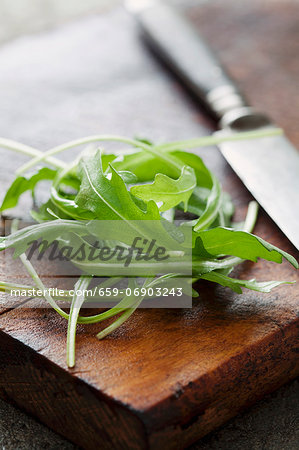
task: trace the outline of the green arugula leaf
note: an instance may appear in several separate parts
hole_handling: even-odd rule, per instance
[[[84,156],[81,160],[79,165],[80,169],[78,174],[81,181],[80,189],[75,199],[75,203],[79,208],[94,212],[94,219],[109,220],[160,220],[160,216],[156,204],[152,201],[147,204],[147,211],[141,210],[132,199],[122,178],[114,168],[110,164],[111,175],[110,180],[103,172],[101,160],[101,151],[98,150],[96,153]]]
[[[125,183],[129,184],[133,184],[137,182],[138,181],[137,177],[133,172],[127,171],[118,171],[118,173],[121,177]]]
[[[106,154],[102,152],[101,155],[102,169],[104,173],[109,167],[109,164],[113,162],[117,157],[117,155],[111,154]]]
[[[46,202],[40,206],[38,211],[32,210],[30,213],[33,219],[38,223],[51,220],[54,220],[58,218],[61,219],[71,219],[73,218],[69,215],[65,213],[54,204],[51,199]]]
[[[214,272],[207,273],[201,276],[201,279],[203,279],[220,284],[221,286],[228,287],[238,294],[242,294],[242,288],[246,288],[252,290],[264,293],[268,293],[274,288],[281,285],[286,284],[293,284],[293,282],[282,281],[278,281],[258,282],[254,279],[249,280],[245,280],[235,279],[214,271]]]
[[[79,236],[88,234],[86,224],[71,220],[63,220],[57,219],[57,220],[45,222],[29,226],[19,230],[5,237],[0,237],[0,251],[10,248],[15,248],[14,257],[19,256],[29,249],[29,244],[33,241],[37,241],[40,239],[46,240],[49,244],[55,240],[64,236],[68,236],[70,233],[74,233]]]
[[[176,151],[171,153],[174,156],[181,161],[186,165],[192,167],[195,173],[197,181],[197,185],[204,188],[212,189],[213,185],[213,178],[211,173],[202,160],[197,154],[180,151]]]
[[[54,211],[55,211],[57,216],[65,218],[68,217],[72,218],[76,220],[91,220],[95,218],[94,214],[86,208],[80,208],[75,202],[73,198],[69,198],[69,196],[62,192],[61,187],[74,171],[78,169],[77,165],[72,165],[57,173],[56,177],[53,181],[51,188],[51,196],[50,201],[55,207]],[[79,178],[78,180],[79,184],[75,188],[79,190],[81,184]],[[50,212],[46,211],[42,211],[46,215]],[[107,164],[109,164],[110,157],[108,158]]]
[[[0,208],[0,212],[14,207],[18,204],[19,199],[21,195],[27,191],[31,191],[33,193],[36,186],[40,181],[45,180],[52,180],[56,177],[57,170],[54,170],[47,167],[43,167],[36,172],[32,175],[28,177],[20,176],[15,179],[7,191],[1,206]]]
[[[96,218],[95,214],[87,209],[79,207],[79,206],[75,201],[64,196],[59,193],[58,192],[54,183],[51,188],[51,197],[50,201],[54,204],[57,211],[57,215],[60,217],[70,217],[76,220],[91,220]]]
[[[196,177],[193,169],[185,165],[182,169],[180,177],[175,180],[163,174],[158,173],[155,177],[153,184],[145,185],[133,186],[130,191],[132,194],[146,202],[153,200],[158,204],[163,203],[158,209],[162,212],[166,211],[172,208],[182,202],[184,205],[184,210],[187,210],[188,201],[196,185]]]
[[[258,258],[260,258],[274,262],[281,263],[283,258],[290,262],[295,268],[298,268],[298,264],[295,258],[277,247],[250,233],[219,227],[217,227],[212,229],[198,232],[197,236],[206,252],[214,256],[229,255],[256,262]]]
[[[177,171],[167,162],[151,154],[139,150],[131,154],[123,154],[121,158],[114,161],[113,166],[118,170],[131,170],[137,177],[139,182],[153,181],[157,173],[162,173],[171,178],[177,178]],[[197,179],[197,185],[211,189],[213,183],[210,171],[206,167],[202,160],[198,155],[181,151],[173,151],[168,154],[182,163],[182,167],[186,165],[193,168]]]
[[[197,186],[193,191],[193,192],[188,202],[187,211],[199,217],[202,215],[206,208],[208,198],[210,194],[210,190],[206,188],[204,188]],[[180,204],[178,206],[179,209],[183,209]],[[195,225],[196,221],[194,221]]]
[[[142,236],[151,240],[154,235],[160,245],[163,243],[170,248],[174,248],[179,244],[173,237],[168,229],[164,227],[158,208],[155,202],[151,200],[146,204],[142,203],[142,208],[139,202],[135,202],[132,195],[128,190],[122,178],[111,164],[110,169],[111,173],[107,174],[103,173],[101,162],[101,152],[97,150],[96,154],[86,155],[81,159],[79,166],[80,167],[79,176],[81,180],[81,185],[77,196],[74,201],[75,205],[81,210],[84,209],[93,214],[96,222],[89,225],[91,232],[97,234],[98,220],[123,220],[122,226],[117,231],[118,239],[125,243],[132,243],[132,239],[137,236]],[[115,230],[110,227],[107,230],[108,239],[115,239]],[[172,224],[168,224],[168,228],[173,227]],[[70,210],[66,208],[66,213]],[[112,232],[112,236],[108,235]]]

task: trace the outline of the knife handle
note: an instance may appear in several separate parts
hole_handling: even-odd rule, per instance
[[[187,20],[172,7],[158,1],[150,2],[150,6],[140,10],[136,14],[136,18],[147,41],[153,49],[167,64],[193,93],[219,121],[225,114],[247,106],[247,102],[233,82],[225,72],[217,59],[194,28],[190,24]]]

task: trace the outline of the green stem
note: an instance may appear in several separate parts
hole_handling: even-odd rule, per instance
[[[218,215],[219,211],[221,207],[222,199],[222,192],[220,184],[216,177],[212,173],[211,176],[213,184],[210,194],[208,198],[206,207],[203,213],[199,218],[197,222],[194,227],[194,231],[198,232],[199,231],[206,229],[214,222]]]
[[[283,134],[283,130],[278,128],[270,128],[257,131],[252,131],[236,133],[228,132],[225,135],[224,132],[215,133],[214,135],[191,139],[189,140],[178,141],[166,144],[155,146],[155,150],[160,151],[186,150],[201,147],[217,145],[223,142],[234,141],[263,138],[264,137],[269,137],[281,135]]]
[[[25,172],[30,168],[42,161],[51,156],[75,147],[91,143],[100,142],[121,142],[129,145],[147,150],[150,146],[141,142],[137,140],[132,139],[120,136],[108,135],[92,135],[94,136],[89,136],[68,142],[61,145],[55,147],[41,154],[35,156],[32,160],[25,164],[17,170],[17,174],[19,175]]]
[[[75,285],[74,289],[75,291],[72,301],[70,311],[68,323],[67,338],[67,365],[71,368],[75,366],[75,349],[76,331],[77,325],[80,309],[83,304],[85,300],[84,290],[86,290],[92,278],[91,276],[81,276]],[[81,295],[77,295],[76,291],[82,291]]]
[[[259,207],[257,202],[255,201],[251,201],[248,206],[247,214],[245,220],[243,227],[243,231],[250,233],[252,232],[256,223],[258,213],[258,209]]]
[[[197,147],[215,145],[227,141],[232,141],[265,137],[278,135],[282,135],[282,130],[277,128],[254,131],[223,135],[216,135],[175,142],[156,146],[151,146],[136,140],[120,136],[108,135],[99,135],[89,136],[66,143],[55,147],[43,153],[24,145],[21,151],[22,144],[18,144],[14,146],[16,150],[28,154],[35,157],[32,160],[25,164],[16,171],[17,175],[21,175],[36,164],[46,159],[50,162],[49,158],[53,155],[69,149],[89,143],[110,141],[115,142],[121,142],[145,150],[158,158],[171,164],[179,174],[182,166],[180,162],[161,153],[162,150],[167,151],[179,149],[191,149]],[[62,162],[55,160],[54,164],[57,168],[57,161],[60,168],[66,166]],[[40,153],[37,156],[36,152]]]
[[[55,147],[45,152],[41,152],[34,148],[8,139],[0,138],[0,146],[33,157],[33,159],[19,168],[16,172],[17,175],[21,175],[29,169],[41,161],[45,161],[57,168],[65,168],[66,164],[56,158],[52,158],[53,155],[72,148],[89,143],[109,141],[120,142],[142,149],[165,161],[165,157],[161,154],[161,150],[166,151],[170,151],[180,149],[190,149],[205,146],[216,145],[222,142],[250,139],[280,135],[284,132],[279,128],[267,129],[269,130],[254,131],[224,135],[216,135],[174,142],[167,144],[158,145],[153,147],[136,140],[120,136],[106,135],[98,135],[90,136],[75,140],[69,142]],[[179,170],[179,164],[173,159],[172,164]]]
[[[123,314],[109,326],[97,334],[97,339],[102,339],[114,331],[119,327],[131,316],[141,303],[143,301],[144,297],[143,295],[139,300],[138,298],[137,300],[135,296],[131,297],[133,296],[126,298],[129,303],[128,307],[127,308]],[[154,284],[153,280],[151,279],[146,279],[143,285],[144,288],[149,287]]]
[[[105,329],[98,333],[96,337],[99,339],[103,339],[105,337],[110,334],[122,325],[135,311],[141,302],[142,302],[143,298],[142,298],[137,301],[129,308],[116,320],[109,326],[105,328]]]
[[[132,304],[132,298],[126,296],[122,298],[122,299],[118,304],[106,311],[102,313],[92,316],[80,317],[81,321],[80,323],[91,324],[99,323],[107,319],[115,316],[127,310]],[[134,297],[134,300],[136,300],[136,297]]]
[[[21,254],[23,255],[20,255],[20,259],[22,262],[27,271],[32,278],[38,289],[42,291],[44,297],[53,309],[66,319],[68,319],[69,315],[62,310],[57,304],[50,294],[49,294],[47,290],[34,268],[30,262],[27,258],[25,254]]]
[[[34,148],[15,141],[7,139],[1,138],[0,139],[0,147],[33,157],[34,158],[40,157],[42,156],[44,160],[53,166],[59,168],[63,168],[67,165],[66,164],[59,160],[55,158],[48,157],[45,158],[43,157],[44,153]],[[18,173],[18,171],[15,172]]]
[[[57,304],[51,296],[47,291],[46,288],[42,282],[34,268],[26,256],[24,252],[23,254],[20,255],[20,258],[24,266],[29,274],[32,278],[35,284],[43,293],[44,297],[53,308],[53,309],[66,319],[68,319],[68,314],[63,311]],[[11,231],[13,232],[17,231],[18,225],[18,220],[14,219],[12,222]]]

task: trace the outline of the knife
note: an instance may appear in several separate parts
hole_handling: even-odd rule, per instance
[[[275,126],[267,116],[253,109],[221,66],[218,60],[198,33],[184,17],[174,8],[157,0],[126,0],[125,5],[136,18],[144,38],[154,51],[171,69],[192,92],[199,101],[203,103],[219,124],[221,130],[216,133],[235,133]],[[226,142],[219,144],[220,151],[251,193],[299,251],[299,153],[285,136],[274,136],[251,141]]]

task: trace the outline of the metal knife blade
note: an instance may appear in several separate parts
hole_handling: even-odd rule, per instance
[[[182,81],[207,108],[219,122],[220,126],[223,130],[217,133],[234,133],[242,131],[260,129],[264,127],[275,127],[267,116],[257,112],[248,106],[247,102],[198,33],[184,17],[173,8],[157,0],[126,0],[126,7],[136,18],[144,37],[159,57],[163,59]],[[285,136],[274,136],[252,141],[244,141],[226,142],[219,145],[220,150],[230,165],[253,195],[294,245],[299,249],[299,153]]]
[[[299,156],[298,152],[290,142],[283,136],[276,136],[272,137],[266,137],[256,141],[223,142],[219,146],[222,153],[235,172],[239,175],[245,185],[249,190],[293,244],[299,249]]]

